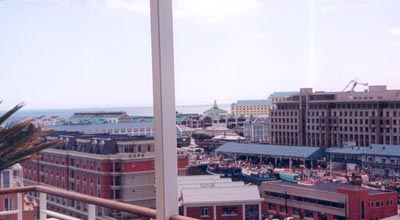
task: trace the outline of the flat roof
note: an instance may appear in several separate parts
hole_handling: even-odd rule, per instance
[[[339,188],[343,188],[357,191],[364,190],[368,190],[369,194],[373,194],[384,193],[384,192],[378,190],[366,188],[359,186],[349,184],[334,182],[323,182],[315,183],[317,184],[311,186],[292,183],[285,181],[280,180],[278,181],[263,182],[266,184],[283,185],[288,186],[297,187],[306,189],[323,191],[337,193],[337,189]]]
[[[326,150],[327,153],[340,154],[364,155],[374,155],[389,156],[393,156],[400,157],[400,146],[398,145],[373,144],[369,147],[362,147],[356,146],[346,147],[330,148]]]
[[[274,92],[269,96],[273,98],[282,97],[287,98],[294,95],[298,95],[300,93],[295,91],[290,92],[291,91],[287,92]]]
[[[293,146],[274,145],[258,144],[229,143],[225,143],[225,144],[221,146],[214,151],[224,153],[233,153],[249,155],[259,155],[275,157],[296,158],[303,158],[311,160],[316,160],[322,158],[324,153],[324,149],[317,147]]]
[[[233,105],[240,106],[247,106],[264,105],[270,105],[273,103],[269,100],[239,100],[235,103],[233,103]]]
[[[132,122],[128,123],[110,123],[90,124],[73,124],[65,125],[47,126],[46,129],[50,129],[58,131],[75,131],[82,132],[90,130],[114,129],[131,128],[142,128],[153,127],[153,123],[151,122]]]
[[[252,185],[250,186],[243,186],[227,187],[205,188],[190,188],[182,189],[181,200],[181,204],[185,205],[190,204],[198,204],[223,203],[227,204],[232,203],[259,202],[262,201],[259,191],[257,186]]]

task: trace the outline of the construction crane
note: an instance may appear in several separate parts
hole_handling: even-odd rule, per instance
[[[358,78],[351,80],[347,85],[342,91],[343,92],[355,92],[355,87],[358,85],[368,86],[368,83],[365,83],[363,82]],[[348,89],[350,90],[347,90]]]

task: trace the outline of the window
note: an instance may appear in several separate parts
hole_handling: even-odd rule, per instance
[[[207,207],[201,207],[200,212],[200,216],[203,216],[201,217],[205,216],[209,216],[209,208]]]
[[[10,198],[5,198],[4,201],[4,209],[5,211],[9,211],[12,210],[12,199]]]
[[[237,215],[237,207],[222,207],[222,215]]]

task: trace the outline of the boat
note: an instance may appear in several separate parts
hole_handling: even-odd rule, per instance
[[[235,163],[225,164],[214,163],[209,165],[208,164],[206,171],[209,174],[214,175],[216,174],[221,176],[222,177],[228,177],[237,178],[241,178],[242,168],[236,164]]]
[[[278,180],[278,173],[273,172],[273,170],[268,168],[264,166],[263,166],[260,168],[242,167],[242,175],[243,181],[249,183],[253,183],[259,185],[263,182],[265,181],[269,181]]]
[[[300,175],[296,173],[288,171],[282,171],[280,172],[279,173],[279,177],[284,181],[286,181],[294,183],[298,183],[300,179]]]

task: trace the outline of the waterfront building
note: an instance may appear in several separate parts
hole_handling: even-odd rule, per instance
[[[240,143],[228,142],[219,147],[215,151],[216,153],[234,155],[234,157],[244,157],[247,161],[251,157],[258,160],[258,162],[263,161],[269,163],[269,162],[280,167],[280,166],[287,165],[290,167],[292,163],[297,162],[304,164],[305,163],[314,163],[318,160],[323,158],[324,154],[324,149],[318,147],[290,146],[269,145],[265,144],[254,144]]]
[[[275,144],[286,145],[317,146],[326,148],[331,147],[338,147],[350,144],[361,146],[368,146],[372,144],[389,144],[396,145],[400,144],[400,90],[387,90],[385,86],[369,86],[369,89],[362,92],[313,92],[312,88],[301,89],[299,95],[294,95],[281,102],[276,102],[276,108],[271,111],[271,143]]]
[[[61,125],[67,123],[67,121],[63,118],[59,116],[41,116],[33,119],[32,123],[37,126],[45,127],[48,126],[52,126]]]
[[[185,126],[191,128],[202,128],[203,126],[203,122],[202,118],[200,114],[187,114],[177,113],[176,116],[176,121],[177,125]]]
[[[82,112],[74,113],[74,115],[70,117],[70,123],[73,124],[94,124],[113,123],[127,123],[132,122],[132,117],[126,114],[126,112],[118,111],[101,111],[99,112]]]
[[[79,132],[89,134],[121,134],[135,136],[154,136],[153,123],[151,122],[132,122],[128,123],[117,123],[95,124],[69,124],[67,125],[49,126],[45,128],[57,131],[62,131]]]
[[[272,103],[270,100],[238,100],[237,102],[232,104],[231,107],[231,113],[234,115],[243,115],[249,117],[251,116],[264,117],[268,116]]]
[[[203,112],[203,125],[204,127],[215,126],[222,126],[226,127],[227,125],[227,123],[228,111],[227,111],[223,109],[219,108],[216,101],[214,101],[214,105],[209,109]]]
[[[243,129],[243,131],[244,137],[248,140],[253,143],[269,143],[270,139],[270,118],[268,117],[263,117],[265,118],[259,117],[252,117],[244,124]]]
[[[211,220],[223,220],[227,219],[236,220],[240,220],[244,219],[249,220],[257,220],[261,219],[261,203],[263,200],[260,196],[258,187],[253,185],[248,186],[241,182],[232,182],[232,179],[228,178],[222,178],[218,175],[206,175],[204,176],[186,176],[178,177],[178,195],[181,214],[198,219]]]
[[[152,208],[155,207],[154,139],[151,137],[101,134],[91,135],[74,132],[58,132],[48,137],[49,139],[56,138],[63,138],[68,142],[64,145],[54,149],[48,149],[41,152],[37,158],[24,162],[24,174],[26,182],[33,185],[38,184],[64,189],[84,194]],[[86,216],[87,206],[80,202],[49,195],[47,207],[55,211],[77,217],[82,219]],[[177,149],[178,161],[178,175],[185,175],[188,164],[188,158],[184,150]],[[99,219],[107,219],[111,217],[120,218],[123,213],[108,209],[98,208],[96,213]]]
[[[335,219],[340,220],[380,219],[395,215],[397,214],[397,202],[398,196],[397,192],[386,192],[373,189],[369,189],[358,186],[346,184],[329,182],[327,183],[318,183],[312,186],[308,186],[299,184],[294,184],[282,181],[270,181],[261,183],[262,198],[264,198],[263,209],[264,214],[279,215],[284,217],[289,216],[298,219],[331,220]]]
[[[176,124],[185,126],[191,128],[200,128],[204,129],[208,127],[218,127],[222,126],[230,129],[235,128],[241,128],[247,119],[247,117],[230,114],[225,110],[218,107],[216,101],[214,101],[214,105],[209,109],[203,112],[203,114],[184,114],[180,113],[176,114]]]
[[[353,146],[349,147],[331,148],[326,150],[327,157],[330,161],[342,163],[345,165],[350,164],[355,164],[358,168],[363,170],[364,172],[376,177],[383,177],[387,178],[400,177],[400,147],[397,145],[389,145],[373,144],[368,147]]]

